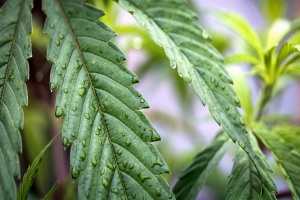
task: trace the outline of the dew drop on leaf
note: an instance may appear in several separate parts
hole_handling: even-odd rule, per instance
[[[202,32],[202,37],[206,40],[212,41],[211,40],[211,38],[208,32],[204,30]]]
[[[118,194],[119,192],[118,188],[116,188],[112,190],[115,194]]]
[[[56,46],[59,46],[60,45],[60,41],[58,40],[56,40],[55,43]]]
[[[63,69],[66,69],[66,64],[64,64],[60,67]]]
[[[52,83],[50,83],[50,88],[51,92],[55,89],[57,88],[56,84]]]
[[[140,100],[140,103],[145,103],[145,101],[142,97]]]
[[[85,147],[86,145],[86,141],[84,139],[82,142],[82,146]]]
[[[86,156],[86,154],[83,150],[80,154],[80,156],[81,160],[85,160]]]
[[[130,147],[131,143],[128,137],[127,138],[127,139],[125,143],[127,147]]]
[[[228,112],[229,109],[229,106],[227,104],[225,108]]]
[[[63,109],[59,106],[57,106],[55,112],[55,116],[58,117],[62,116],[64,114]]]
[[[61,39],[65,38],[64,37],[64,35],[60,33],[59,33],[58,37]]]
[[[156,195],[157,197],[161,196],[161,193],[159,188],[157,188],[156,191]]]
[[[129,161],[125,160],[123,162],[123,167],[126,168],[128,163],[128,162]]]
[[[240,117],[240,122],[242,125],[246,125],[245,124],[242,117]]]
[[[97,165],[97,161],[95,156],[94,155],[91,159],[91,163],[95,168]]]
[[[132,83],[134,84],[139,82],[139,78],[137,76],[133,75],[132,78]]]
[[[74,165],[71,170],[71,175],[73,180],[74,180],[79,176],[79,172]]]
[[[85,88],[79,88],[77,92],[78,95],[80,96],[84,96],[85,92]]]
[[[104,166],[103,168],[100,172],[100,175],[104,175],[106,170],[105,170]]]
[[[68,94],[66,93],[68,93],[68,89],[64,89],[64,93]]]
[[[175,69],[176,67],[176,62],[175,61],[171,61],[170,64],[171,68]]]
[[[90,119],[90,115],[91,114],[87,113],[83,116],[87,119]]]
[[[108,180],[105,178],[103,178],[102,183],[102,185],[106,188],[108,188]]]
[[[69,139],[67,137],[63,137],[63,145],[65,149],[67,147],[69,143]]]
[[[241,141],[239,141],[238,144],[243,148],[245,148],[245,144]]]

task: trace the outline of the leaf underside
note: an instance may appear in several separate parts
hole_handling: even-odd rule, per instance
[[[223,156],[228,146],[230,141],[228,136],[222,131],[212,142],[209,146],[202,151],[195,157],[193,161],[186,170],[184,170],[178,181],[174,187],[173,190],[177,200],[184,199],[196,199],[199,192],[206,182],[209,175],[214,168],[219,162]]]
[[[178,72],[188,84],[192,84],[198,96],[203,104],[207,104],[210,111],[216,122],[221,125],[224,131],[245,150],[257,166],[252,149],[246,134],[247,132],[245,128],[244,123],[240,114],[236,107],[241,105],[231,86],[232,81],[228,74],[223,67],[223,61],[222,57],[209,43],[211,39],[210,35],[195,22],[196,16],[193,12],[186,8],[183,0],[165,0],[157,1],[147,0],[143,1],[137,0],[119,0],[120,5],[132,14],[140,25],[146,28],[155,42],[164,48],[166,54],[170,60],[171,65],[174,69],[178,65]]]
[[[47,17],[44,31],[51,36],[48,48],[48,58],[54,63],[51,70],[50,86],[51,90],[58,88],[55,113],[57,117],[64,115],[63,129],[62,131],[64,147],[72,144],[71,153],[71,173],[74,180],[80,175],[79,184],[79,199],[173,199],[174,195],[166,182],[159,174],[170,172],[157,149],[150,143],[161,139],[144,114],[139,109],[149,107],[145,100],[131,85],[139,81],[137,76],[119,62],[125,60],[125,56],[114,44],[108,41],[116,34],[97,19],[105,13],[89,5],[83,5],[83,1],[79,0],[59,1],[44,1],[43,3]]]
[[[264,166],[259,174],[257,170],[245,152],[241,150],[237,153],[231,175],[230,175],[226,190],[226,199],[235,200],[239,200],[258,199],[267,200],[272,199],[276,199],[274,192],[277,192],[277,188],[270,174],[271,169],[269,165],[264,165],[265,161],[264,162],[265,158],[258,145],[256,140],[253,135],[250,135],[251,139],[251,143],[253,147],[254,152],[256,153],[257,159],[260,164],[260,166]]]
[[[29,68],[27,60],[31,55],[31,45],[29,37],[28,37],[31,32],[31,16],[32,0],[8,0],[3,6],[0,11],[0,29],[1,33],[0,40],[0,164],[1,168],[0,173],[0,199],[16,199],[17,192],[14,178],[19,175],[19,162],[17,152],[21,152],[22,148],[21,136],[18,128],[23,128],[24,120],[22,106],[27,104],[27,90],[25,82],[29,77]]]
[[[300,199],[300,178],[299,173],[300,153],[297,148],[292,145],[294,143],[288,143],[280,134],[276,133],[279,130],[274,129],[270,131],[267,127],[262,124],[256,124],[253,129],[262,141],[271,152],[276,161],[280,168],[282,173],[283,173],[284,177],[292,192],[294,199]],[[295,136],[294,140],[298,140],[299,138]],[[289,134],[293,134],[290,131]]]

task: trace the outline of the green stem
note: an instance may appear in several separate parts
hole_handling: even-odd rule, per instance
[[[273,89],[273,85],[265,85],[263,89],[262,93],[258,106],[258,110],[256,118],[256,121],[259,121],[263,114],[263,112],[267,104],[270,100],[272,95]]]

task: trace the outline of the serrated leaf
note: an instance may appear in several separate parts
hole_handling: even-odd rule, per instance
[[[209,43],[211,39],[210,35],[203,29],[195,23],[196,15],[186,7],[182,0],[170,0],[154,1],[148,0],[144,1],[134,0],[119,0],[120,5],[128,11],[133,14],[139,24],[147,29],[153,39],[158,45],[163,47],[167,56],[170,60],[171,65],[174,69],[178,65],[178,72],[188,84],[192,84],[197,94],[204,105],[207,104],[210,111],[216,122],[227,132],[234,142],[238,141],[239,145],[246,151],[255,163],[255,159],[250,144],[246,135],[246,130],[242,119],[236,107],[240,105],[238,100],[231,86],[232,81],[228,74],[223,67],[223,61],[222,57]]]
[[[228,27],[233,30],[247,43],[250,48],[251,46],[251,51],[258,60],[262,60],[263,54],[263,48],[261,44],[261,42],[257,34],[253,29],[249,23],[241,16],[236,13],[230,12],[225,12],[219,11],[213,13],[215,17],[217,17],[219,21]]]
[[[209,146],[199,153],[194,159],[187,169],[184,170],[174,187],[173,190],[177,200],[181,199],[185,199],[189,200],[192,199],[196,199],[199,192],[202,188],[206,182],[209,175],[222,158],[228,146],[230,139],[224,132],[220,132],[216,137]]]
[[[277,192],[277,188],[270,174],[271,169],[269,165],[265,162],[265,157],[261,151],[254,136],[250,133],[250,140],[253,147],[254,152],[256,153],[257,159],[261,167],[260,175],[257,170],[254,166],[245,152],[240,150],[237,154],[235,158],[235,162],[230,176],[226,190],[226,199],[235,200],[239,200],[244,199],[242,200],[253,199],[257,200],[259,199],[263,200],[276,199],[274,192]]]
[[[57,181],[51,188],[49,191],[42,200],[50,200],[57,187],[59,182]]]
[[[278,125],[274,127],[273,126],[272,132],[277,135],[278,135],[284,140],[291,145],[293,145],[295,149],[297,149],[298,152],[300,152],[300,139],[299,141],[300,135],[300,127],[290,124],[284,124],[282,125]]]
[[[1,34],[0,41],[0,164],[1,168],[0,173],[0,199],[16,199],[17,192],[14,178],[19,175],[19,162],[17,152],[21,152],[22,148],[22,143],[19,128],[23,128],[24,120],[22,106],[27,104],[27,90],[25,82],[29,77],[29,68],[27,60],[31,55],[31,45],[29,35],[31,32],[31,16],[32,0],[9,0],[4,4],[0,10],[0,30]]]
[[[257,135],[260,139],[266,146],[271,152],[284,176],[284,177],[292,192],[294,199],[300,199],[300,179],[299,174],[300,166],[299,168],[300,158],[300,152],[294,146],[290,144],[286,141],[278,134],[274,133],[274,129],[270,131],[263,123],[253,125],[253,129]]]
[[[20,200],[26,200],[27,198],[28,193],[34,181],[35,177],[37,173],[43,157],[45,153],[52,144],[61,134],[62,133],[59,133],[46,145],[35,159],[33,162],[31,166],[29,166],[22,180],[22,182],[19,187],[17,199]]]
[[[71,173],[74,180],[80,175],[78,199],[129,199],[133,198],[140,199],[174,199],[174,195],[160,174],[170,172],[157,149],[150,143],[161,139],[143,113],[139,109],[149,107],[145,100],[131,85],[139,81],[137,76],[130,71],[121,63],[126,57],[114,44],[108,41],[116,34],[104,24],[97,19],[105,13],[89,5],[84,5],[82,0],[50,1],[44,0],[43,4],[47,17],[44,31],[51,36],[48,48],[48,58],[54,63],[51,70],[51,81],[50,86],[51,90],[59,88],[57,97],[55,113],[57,117],[64,115],[63,130],[63,145],[66,147],[72,143],[71,156]]]

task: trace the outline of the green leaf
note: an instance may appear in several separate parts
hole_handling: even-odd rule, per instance
[[[253,130],[260,139],[266,146],[271,152],[284,176],[284,177],[292,192],[294,199],[300,199],[300,181],[299,174],[300,152],[296,149],[281,136],[273,131],[275,129],[269,130],[263,123],[253,125]],[[296,141],[298,138],[295,137]]]
[[[236,93],[239,99],[240,99],[241,107],[245,113],[244,116],[246,123],[250,125],[254,119],[254,109],[252,103],[252,94],[250,89],[247,83],[246,79],[245,74],[236,70],[231,70],[230,73],[231,77],[232,77],[235,84],[233,86],[234,90]]]
[[[254,55],[258,60],[262,60],[263,56],[263,48],[260,40],[257,34],[253,29],[249,23],[241,16],[236,13],[228,12],[223,12],[219,11],[213,13],[215,17],[217,17],[220,22],[224,24],[229,28],[235,31],[248,45],[251,49],[252,50],[248,53],[254,53]]]
[[[248,63],[252,65],[256,65],[260,63],[260,62],[256,57],[251,54],[244,53],[246,54],[237,54],[230,56],[225,59],[225,63],[227,64],[244,63]]]
[[[50,200],[57,187],[59,182],[57,181],[51,188],[44,198],[41,200]]]
[[[199,153],[194,159],[187,169],[184,170],[175,186],[174,185],[173,191],[177,199],[196,199],[199,192],[202,188],[206,182],[208,177],[212,171],[219,162],[223,156],[228,146],[230,141],[228,135],[224,134],[224,132],[220,132],[216,137],[209,146]]]
[[[297,149],[298,152],[300,152],[300,139],[299,141],[300,135],[300,127],[290,124],[284,124],[282,125],[278,125],[274,127],[273,126],[272,132],[277,135],[281,137],[285,142],[291,144],[289,145],[293,145],[294,148]]]
[[[47,144],[35,159],[32,164],[32,165],[28,167],[27,171],[24,176],[19,188],[18,193],[17,199],[20,200],[25,200],[27,199],[27,195],[34,181],[35,177],[37,173],[43,157],[45,153],[52,144],[61,134],[62,133],[59,133]]]
[[[265,200],[272,199],[276,199],[274,193],[277,192],[277,188],[269,172],[272,171],[269,165],[266,163],[265,158],[259,147],[255,138],[251,133],[250,136],[250,140],[257,157],[257,159],[261,167],[259,174],[254,166],[245,152],[240,150],[239,151],[236,156],[234,165],[229,180],[226,190],[226,199],[230,199],[230,200],[234,199],[238,200],[245,199],[260,199]]]
[[[50,1],[46,0],[42,3],[47,16],[44,31],[51,36],[49,43],[47,57],[54,63],[51,70],[50,89],[58,88],[55,116],[59,117],[64,115],[63,129],[62,131],[64,148],[72,144],[71,155],[71,175],[75,180],[80,174],[78,199],[113,199],[122,198],[129,199],[133,198],[140,199],[174,199],[174,195],[165,181],[159,174],[168,173],[169,169],[158,151],[150,142],[159,141],[160,137],[140,109],[149,107],[143,97],[131,86],[139,81],[138,77],[126,68],[121,62],[125,60],[125,56],[114,44],[109,41],[116,34],[104,24],[97,20],[105,13],[89,5],[84,5],[82,0]]]
[[[19,128],[23,128],[24,120],[22,106],[27,104],[27,90],[25,82],[29,77],[29,68],[27,60],[31,55],[31,45],[29,35],[31,32],[31,16],[32,0],[9,0],[4,4],[0,10],[0,30],[1,34],[0,41],[0,164],[1,168],[0,173],[0,199],[16,199],[17,191],[14,178],[19,175],[19,162],[17,152],[21,152],[22,148],[22,143]]]
[[[197,94],[204,105],[208,105],[209,110],[216,121],[230,136],[234,142],[238,141],[239,145],[247,151],[253,162],[255,159],[250,144],[246,135],[246,130],[242,119],[236,107],[240,105],[239,101],[234,92],[231,85],[232,81],[223,66],[222,56],[208,43],[211,39],[210,35],[198,25],[195,23],[196,15],[186,7],[182,0],[168,0],[156,1],[148,0],[144,1],[134,0],[119,0],[120,5],[128,11],[133,14],[139,24],[147,29],[153,39],[158,45],[163,47],[167,56],[169,57],[171,65],[174,69],[178,65],[178,72],[188,84],[192,84]]]

